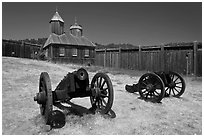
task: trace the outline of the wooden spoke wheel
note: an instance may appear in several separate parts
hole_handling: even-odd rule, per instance
[[[153,73],[147,73],[143,75],[142,75],[140,79],[139,78],[138,86],[138,90],[141,97],[143,99],[147,101],[156,102],[160,102],[163,98],[165,94],[164,89],[165,89],[164,84],[161,78],[157,75]]]
[[[40,111],[43,116],[44,114],[46,124],[50,124],[50,118],[49,118],[53,109],[53,98],[52,94],[51,83],[50,78],[47,72],[42,72],[40,76],[39,85],[39,87],[38,100],[40,100],[40,102],[38,101],[40,106]]]
[[[184,80],[178,73],[170,71],[167,75],[167,81],[168,83],[165,89],[165,92],[169,95],[175,97],[179,97],[184,93],[186,85]]]
[[[113,87],[110,79],[107,74],[101,73],[97,73],[93,78],[91,82],[91,88],[93,92],[91,97],[90,95],[90,99],[91,101],[92,107],[96,107],[99,112],[103,114],[107,114],[110,110],[113,104],[114,93],[113,92]]]

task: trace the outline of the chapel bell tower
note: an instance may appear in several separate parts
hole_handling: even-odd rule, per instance
[[[56,11],[49,23],[50,23],[51,29],[51,33],[56,33],[54,34],[60,35],[64,33],[64,22],[60,15],[59,14],[56,8]]]

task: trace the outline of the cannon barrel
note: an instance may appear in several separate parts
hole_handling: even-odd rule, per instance
[[[59,83],[54,91],[56,96],[56,99],[59,100],[63,100],[77,96],[84,96],[85,93],[84,93],[89,85],[89,79],[87,71],[83,68],[78,69],[78,70],[71,73],[68,73]]]
[[[77,70],[75,75],[76,75],[79,80],[86,80],[88,78],[88,74],[86,70],[83,68],[81,68]]]

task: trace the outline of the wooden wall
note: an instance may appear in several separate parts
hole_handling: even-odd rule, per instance
[[[37,54],[39,53],[41,46],[39,45],[34,44],[15,41],[9,40],[3,40],[2,43],[2,56],[18,57],[25,58],[37,58]]]
[[[96,49],[95,65],[107,67],[120,68],[135,70],[159,71],[166,71],[170,70],[175,71],[182,74],[195,74],[199,76],[202,76],[202,44],[200,43],[186,43],[188,44],[183,43],[182,45],[178,45],[172,44],[162,45],[151,47],[141,47],[141,46],[134,49],[124,49],[120,48],[116,49]]]
[[[48,47],[48,56],[52,58],[49,59],[54,62],[66,63],[70,63],[85,64],[94,64],[95,58],[95,47],[83,46],[61,45],[53,44]],[[64,56],[60,56],[59,53],[59,48],[61,47],[65,48],[65,54]],[[77,49],[77,56],[72,56],[72,49]],[[85,49],[88,49],[89,51],[89,57],[85,57]]]

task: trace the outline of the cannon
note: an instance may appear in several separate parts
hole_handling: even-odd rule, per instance
[[[41,115],[43,115],[46,123],[48,125],[52,125],[52,114],[57,112],[53,111],[53,105],[56,106],[56,104],[62,103],[66,103],[72,99],[72,98],[85,97],[90,97],[91,107],[92,108],[103,114],[107,114],[110,111],[113,104],[113,95],[114,97],[113,87],[110,79],[107,74],[103,73],[98,73],[94,75],[90,84],[89,83],[89,77],[87,71],[83,68],[81,68],[76,71],[67,74],[59,83],[54,91],[52,91],[51,82],[50,78],[47,72],[43,72],[40,74],[39,83],[39,92],[35,94],[34,101],[35,101],[39,104],[40,110]]]
[[[141,99],[143,99],[147,101],[156,102],[161,102],[161,100],[165,97],[173,96],[174,97],[179,97],[184,93],[186,85],[184,80],[178,73],[170,71],[161,71],[157,72],[152,72],[146,73],[140,77],[138,83],[136,84],[130,85],[126,85],[125,87],[126,91],[131,92],[129,93],[139,92]]]

